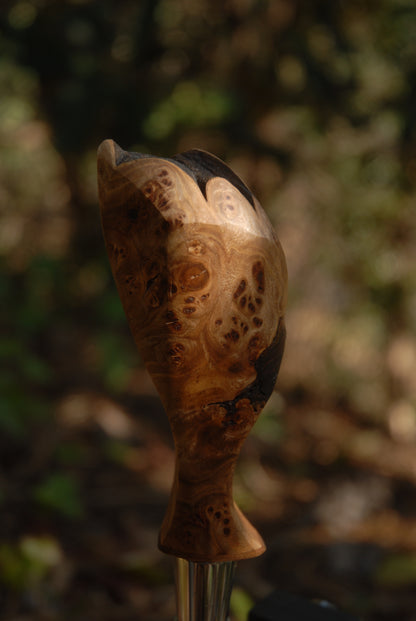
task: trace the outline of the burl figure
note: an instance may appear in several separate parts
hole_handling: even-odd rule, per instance
[[[282,248],[260,204],[236,174],[219,159],[203,151],[192,150],[168,159],[126,152],[110,139],[100,145],[98,156],[99,197],[106,245],[114,276],[135,342],[159,393],[169,418],[176,449],[176,469],[169,505],[160,533],[159,546],[165,552],[191,561],[206,562],[232,561],[257,556],[265,550],[264,541],[237,507],[232,498],[233,471],[241,446],[273,390],[283,353],[285,337],[284,314],[287,286],[287,271]]]

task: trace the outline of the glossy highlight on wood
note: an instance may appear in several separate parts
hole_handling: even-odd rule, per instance
[[[221,160],[204,151],[192,150],[169,159],[125,152],[114,141],[106,140],[100,145],[98,153],[98,174],[99,196],[106,247],[121,300],[136,344],[159,393],[169,419],[176,447],[176,469],[168,509],[160,531],[159,546],[163,551],[191,561],[204,562],[232,561],[259,555],[266,549],[262,538],[237,507],[232,498],[232,481],[235,464],[244,441],[273,390],[283,353],[285,337],[284,315],[287,287],[287,273],[284,255],[274,231],[259,203],[240,179]]]

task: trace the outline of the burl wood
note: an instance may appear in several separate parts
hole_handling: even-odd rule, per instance
[[[159,546],[164,552],[193,561],[212,562],[236,560],[257,556],[266,549],[263,540],[237,507],[232,498],[233,471],[241,446],[273,390],[283,352],[285,336],[284,315],[287,285],[287,273],[283,251],[261,206],[244,184],[223,162],[206,152],[194,150],[166,159],[125,152],[110,139],[100,145],[98,153],[99,196],[105,240],[114,276],[135,342],[160,395],[170,421],[176,448],[176,468],[170,501],[160,533]]]

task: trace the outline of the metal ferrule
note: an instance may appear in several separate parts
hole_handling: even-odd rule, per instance
[[[236,562],[199,563],[176,558],[175,576],[177,609],[177,621],[227,621],[233,579]]]

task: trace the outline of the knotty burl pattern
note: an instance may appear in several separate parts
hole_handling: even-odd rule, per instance
[[[285,331],[283,318],[286,299],[287,275],[283,251],[262,208],[240,179],[222,162],[210,154],[195,150],[166,159],[125,152],[108,139],[99,147],[98,158],[99,195],[105,241],[115,280],[136,344],[160,395],[170,421],[176,449],[176,468],[170,501],[160,533],[159,546],[165,552],[193,561],[212,562],[254,557],[264,551],[264,542],[232,500],[232,480],[234,468],[241,446],[273,389],[284,348]]]

